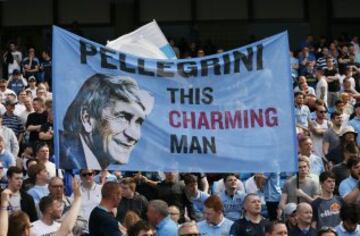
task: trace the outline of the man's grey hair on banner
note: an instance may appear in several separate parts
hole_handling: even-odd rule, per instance
[[[165,201],[161,200],[153,200],[149,202],[149,206],[153,208],[161,214],[164,218],[168,216],[169,214],[168,209],[168,205]]]
[[[75,98],[67,110],[63,122],[63,127],[66,132],[81,133],[83,128],[81,118],[83,108],[87,111],[91,117],[97,120],[101,120],[102,116],[102,112],[105,107],[110,104],[114,98],[127,102],[133,102],[139,104],[143,109],[147,116],[151,111],[154,104],[154,98],[146,91],[139,88],[135,80],[126,76],[110,76],[102,74],[95,74],[86,80],[80,89]]]

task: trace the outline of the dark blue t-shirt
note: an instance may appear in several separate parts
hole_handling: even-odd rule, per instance
[[[112,214],[99,207],[95,207],[91,213],[90,215],[89,224],[89,230],[90,236],[122,236],[122,234],[119,230],[119,223]]]

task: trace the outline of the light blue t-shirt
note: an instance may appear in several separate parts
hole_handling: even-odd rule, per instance
[[[295,112],[296,124],[304,127],[308,128],[309,124],[310,116],[310,111],[307,105],[301,105],[301,107],[295,106]]]
[[[8,168],[12,166],[15,166],[16,164],[15,158],[14,157],[9,151],[5,150],[4,149],[3,153],[0,153],[0,161],[3,165],[4,168]]]
[[[38,205],[42,197],[49,195],[48,185],[47,184],[43,186],[35,185],[26,192],[33,197],[35,204],[37,204]]]
[[[358,134],[360,133],[360,118],[355,116],[352,120],[349,121],[349,123],[354,129]],[[357,135],[356,140],[357,144],[360,145],[360,135],[359,135]]]
[[[264,188],[264,197],[266,202],[278,202],[280,201],[281,193],[282,193],[281,188],[281,184],[280,173],[270,173],[265,175],[268,177]]]
[[[233,223],[234,222],[230,220],[225,217],[224,217],[222,221],[217,225],[213,225],[208,223],[206,220],[204,220],[198,223],[199,233],[200,231],[201,236],[214,236],[229,235],[231,227]]]
[[[324,166],[322,158],[314,154],[311,154],[310,157],[310,173],[316,175],[316,176],[320,176],[321,173],[325,171]]]
[[[343,198],[348,194],[355,188],[356,188],[358,184],[358,180],[353,178],[351,175],[350,176],[342,181],[339,186],[339,193],[342,198]],[[358,203],[360,200],[360,194],[357,199]]]
[[[169,218],[171,217],[166,217],[157,225],[156,226],[156,236],[177,236],[178,234],[178,229],[177,225],[174,221]]]
[[[195,220],[198,221],[203,220],[203,217],[204,203],[209,196],[210,195],[205,192],[201,191],[198,191],[198,193],[196,197],[192,199],[191,200],[191,201],[193,205],[193,209],[195,216]]]
[[[234,195],[235,196],[230,196],[224,191],[223,191],[218,194],[223,204],[224,208],[224,216],[229,219],[233,221],[234,221],[241,218],[242,214],[243,202],[245,197],[245,193],[240,191],[236,191]]]
[[[342,223],[339,224],[339,225],[335,227],[336,233],[337,231],[338,236],[360,236],[360,225],[358,225],[354,232],[350,232],[352,233],[346,231],[342,225]]]

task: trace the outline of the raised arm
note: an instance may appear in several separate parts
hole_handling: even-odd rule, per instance
[[[80,210],[81,202],[80,181],[74,178],[73,177],[72,184],[74,195],[74,199],[71,207],[64,218],[60,228],[56,233],[56,236],[66,236],[70,234],[75,224]]]

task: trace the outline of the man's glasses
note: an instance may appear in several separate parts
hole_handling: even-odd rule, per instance
[[[88,177],[93,176],[93,173],[82,173],[81,176],[84,177]]]

